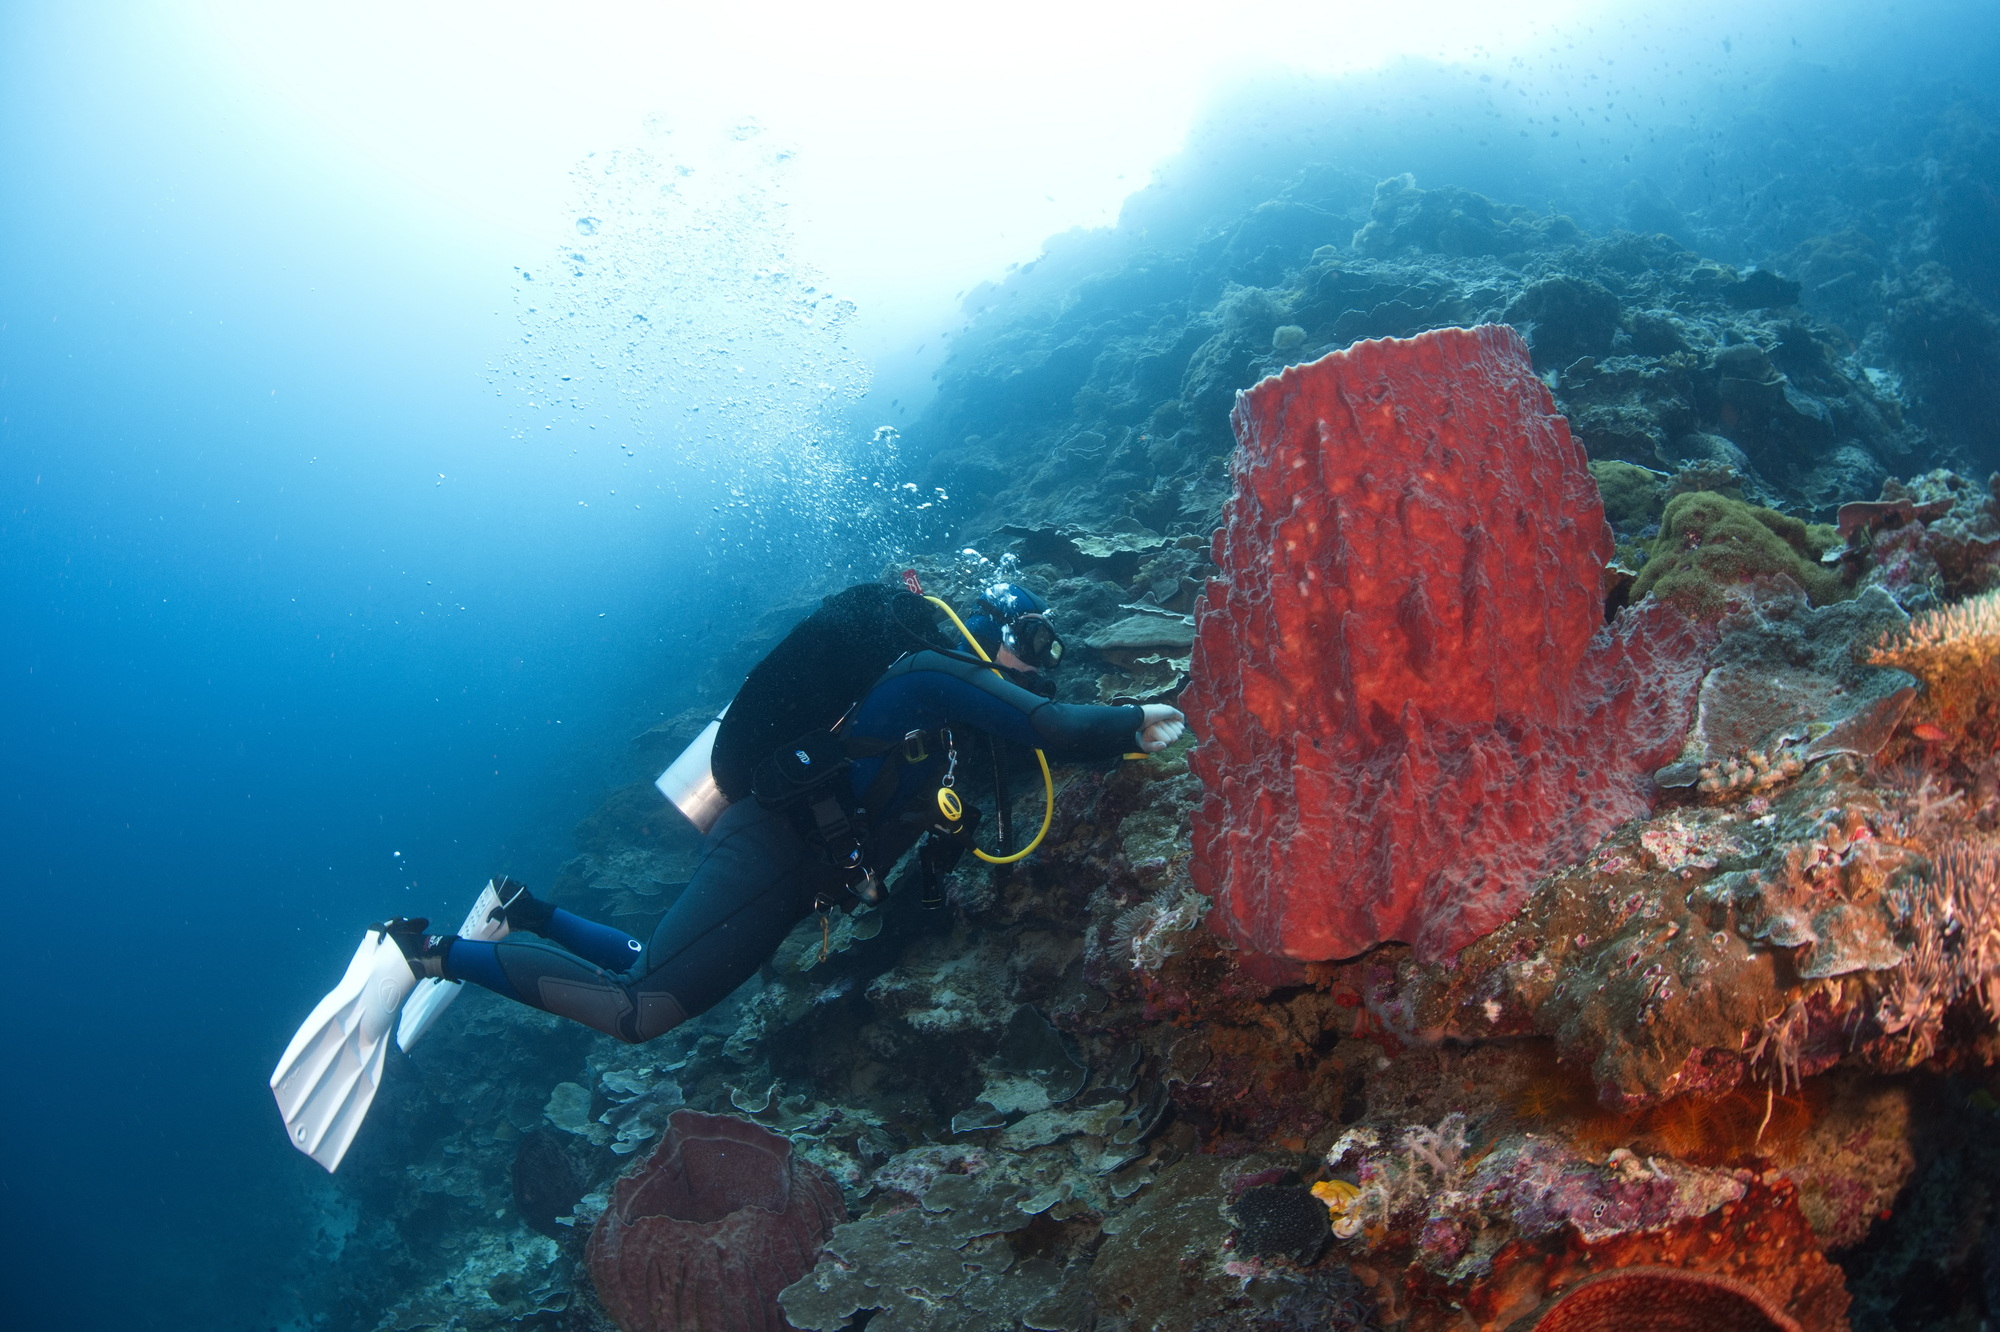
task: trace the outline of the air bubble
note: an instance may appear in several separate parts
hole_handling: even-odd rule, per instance
[[[596,234],[601,224],[598,218],[590,216],[586,216],[577,218],[575,226],[579,234],[588,236]]]

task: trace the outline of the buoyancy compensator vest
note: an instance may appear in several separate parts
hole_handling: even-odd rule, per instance
[[[721,721],[710,759],[716,785],[732,801],[751,795],[768,808],[789,810],[801,837],[835,867],[873,880],[862,860],[862,829],[844,778],[851,754],[833,730],[894,662],[910,652],[948,648],[928,605],[915,594],[878,584],[861,584],[830,596],[752,669]]]
[[[711,770],[718,787],[732,802],[753,794],[757,766],[809,733],[830,731],[893,663],[910,652],[949,649],[930,608],[919,596],[880,584],[861,584],[827,597],[751,670],[722,719],[711,753]]]

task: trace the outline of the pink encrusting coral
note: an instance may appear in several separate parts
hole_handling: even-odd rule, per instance
[[[1584,854],[1608,829],[1651,808],[1651,772],[1679,751],[1706,651],[1705,633],[1672,609],[1648,602],[1605,625],[1604,568],[1613,548],[1596,485],[1517,332],[1492,325],[1367,342],[1266,379],[1238,398],[1236,488],[1213,544],[1221,576],[1210,581],[1199,609],[1187,710],[1203,742],[1190,759],[1206,790],[1194,827],[1196,883],[1219,902],[1209,919],[1243,947],[1300,960],[1349,958],[1385,941],[1413,942],[1425,957],[1448,956],[1509,918],[1537,877]]]

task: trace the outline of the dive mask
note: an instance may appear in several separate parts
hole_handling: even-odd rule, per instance
[[[1004,647],[1025,664],[1037,670],[1052,670],[1061,664],[1065,648],[1061,639],[1045,616],[1037,613],[1017,615],[1001,628],[1001,641]]]

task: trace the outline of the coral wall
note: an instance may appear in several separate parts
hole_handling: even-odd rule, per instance
[[[1675,611],[1649,602],[1605,627],[1602,572],[1613,545],[1586,461],[1512,328],[1493,325],[1362,343],[1266,379],[1240,397],[1232,419],[1239,440],[1234,493],[1213,544],[1219,576],[1203,593],[1186,707],[1203,741],[1191,760],[1206,790],[1195,824],[1195,881],[1219,902],[1210,918],[1242,947],[1302,960],[1342,959],[1392,939],[1414,943],[1427,956],[1449,955],[1507,919],[1536,877],[1579,855],[1615,824],[1649,810],[1652,770],[1678,752],[1705,650],[1697,629]]]

